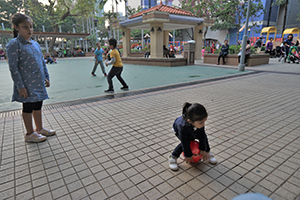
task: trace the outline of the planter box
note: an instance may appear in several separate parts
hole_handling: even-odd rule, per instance
[[[251,54],[248,60],[247,67],[269,64],[269,60],[270,56],[269,54]],[[204,54],[204,58],[203,63],[212,64],[217,64],[219,54]],[[227,65],[237,66],[239,65],[238,60],[238,55],[236,54],[230,54],[225,58],[226,64]],[[222,64],[222,57],[220,60],[220,64]]]
[[[187,59],[185,58],[153,58],[135,57],[126,57],[122,58],[122,62],[125,64],[144,65],[161,66],[168,67],[183,66],[187,65]]]
[[[131,57],[144,57],[144,54],[147,52],[143,51],[139,51],[141,52],[131,52]]]

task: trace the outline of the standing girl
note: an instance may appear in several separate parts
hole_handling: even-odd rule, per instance
[[[42,127],[42,114],[41,110],[44,99],[49,99],[45,88],[50,86],[49,76],[47,68],[44,61],[42,52],[38,43],[31,39],[33,32],[33,24],[32,20],[29,16],[19,13],[12,15],[12,21],[14,38],[6,45],[9,67],[14,84],[14,90],[13,92],[12,101],[17,101],[23,103],[23,110],[22,115],[26,130],[25,141],[32,142],[40,142],[46,140],[46,136],[50,136],[55,134],[55,130],[48,130]],[[36,130],[33,129],[32,120],[32,116],[36,126]]]
[[[204,126],[208,116],[207,112],[204,106],[197,103],[191,104],[187,102],[183,105],[182,115],[175,120],[173,124],[173,130],[175,134],[181,143],[177,145],[175,149],[169,157],[169,166],[171,170],[178,170],[177,159],[183,151],[184,153],[186,162],[194,163],[192,157],[193,155],[190,146],[190,141],[194,141],[195,139],[199,139],[199,145],[200,153],[204,161],[208,161],[212,164],[216,164],[217,160],[214,158],[212,153],[210,153],[210,148],[207,137],[205,133]]]

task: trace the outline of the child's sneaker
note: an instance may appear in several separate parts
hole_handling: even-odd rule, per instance
[[[177,159],[178,158],[176,158],[171,155],[169,157],[169,165],[170,169],[175,171],[178,170]]]
[[[110,89],[103,91],[106,93],[114,93],[114,90]]]
[[[56,131],[54,130],[50,130],[43,128],[41,128],[43,129],[39,131],[35,131],[39,134],[42,134],[44,136],[51,136],[56,134]]]
[[[41,142],[46,140],[48,138],[42,135],[37,133],[38,132],[33,132],[33,133],[29,135],[25,135],[24,138],[25,136],[25,141],[28,142]]]
[[[128,90],[129,88],[129,86],[124,86],[119,89],[123,90]]]
[[[209,151],[210,156],[209,161],[210,164],[216,164],[217,162],[216,158],[214,158],[214,155],[210,152]]]

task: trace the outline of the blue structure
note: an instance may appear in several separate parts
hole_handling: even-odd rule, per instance
[[[142,10],[145,10],[152,7],[157,5],[160,4],[161,0],[141,0],[141,6]],[[164,5],[167,5],[172,6],[172,1],[167,0],[163,0],[165,1],[162,1]]]
[[[282,27],[284,16],[284,6],[276,6],[278,5],[272,6],[272,1],[272,0],[261,0],[262,3],[266,12],[263,14],[253,19],[253,18],[250,19],[249,24],[250,31],[248,31],[248,34],[249,38],[258,37],[260,36],[260,31],[261,33],[262,28],[269,26],[275,26],[277,29],[277,33],[276,38],[281,38],[281,33],[283,32]],[[300,5],[299,5],[298,1],[296,1],[290,0],[288,5],[285,29],[290,28],[298,27],[300,26],[300,22],[296,20],[297,18],[298,10]],[[229,34],[230,41],[230,45],[234,45],[236,44],[237,34],[241,27],[239,29],[235,28],[230,30],[230,36]],[[243,37],[244,31],[240,31],[239,34],[238,40],[240,40],[241,41]],[[252,27],[255,22],[258,26]],[[274,34],[270,34],[270,37],[274,37]],[[246,20],[245,19],[241,19],[242,23]],[[275,0],[273,0],[273,2],[275,2]],[[269,24],[268,26],[268,22],[269,20]],[[269,15],[270,12],[270,17]]]

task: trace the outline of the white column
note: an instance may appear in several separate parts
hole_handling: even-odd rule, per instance
[[[117,29],[117,43],[119,46],[119,29]]]
[[[61,44],[61,48],[64,48],[64,44],[62,43],[64,43],[63,38],[61,38],[62,42]],[[59,32],[62,33],[61,26],[59,26]]]
[[[143,39],[144,35],[143,37],[144,33],[143,28],[141,34],[142,45],[142,49],[144,49],[144,37]]]
[[[175,48],[175,30],[173,30],[173,45]]]
[[[75,38],[75,49],[77,46],[77,38]],[[73,28],[73,33],[76,33],[74,26]]]
[[[46,50],[47,53],[49,53],[49,51],[46,35],[44,38]],[[42,26],[43,30],[43,32],[45,32],[45,28],[43,24]]]

